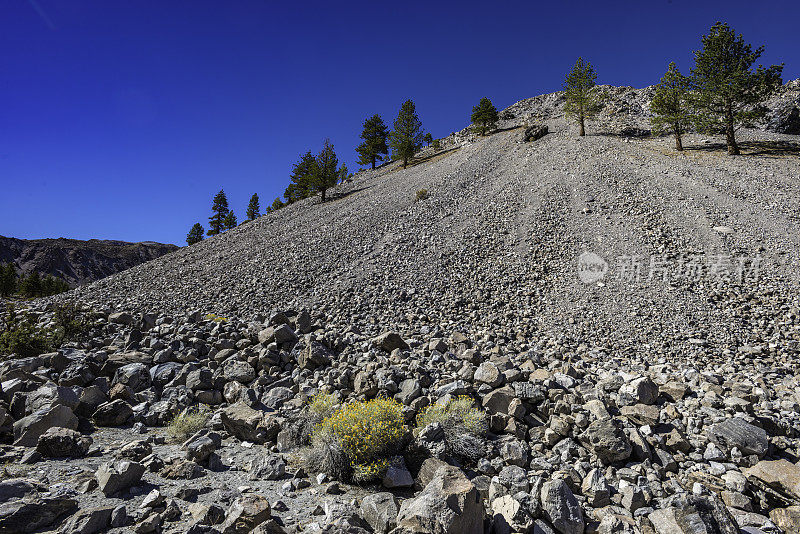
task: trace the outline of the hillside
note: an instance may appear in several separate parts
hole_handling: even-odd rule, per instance
[[[558,113],[560,94],[538,96],[510,106],[499,131],[482,139],[464,130],[445,138],[441,152],[426,148],[407,170],[391,163],[335,188],[326,203],[310,197],[209,239],[51,298],[26,302],[0,320],[56,333],[31,348],[14,335],[0,337],[0,458],[1,532],[163,532],[167,533],[542,534],[791,534],[800,522],[800,205],[800,135],[774,131],[799,103],[791,82],[762,127],[738,132],[742,156],[729,157],[720,138],[687,134],[684,154],[674,151],[671,139],[646,136],[648,89],[612,88],[613,98],[582,139]],[[524,124],[532,117],[547,124],[549,135],[523,143]],[[69,330],[67,342],[47,345],[49,339]]]
[[[719,139],[689,135],[685,155],[674,152],[668,139],[643,139],[591,134],[610,127],[602,118],[585,139],[577,138],[561,118],[546,119],[552,133],[533,143],[523,143],[521,130],[509,129],[483,139],[477,138],[404,170],[392,165],[359,174],[354,182],[340,187],[335,200],[322,204],[311,198],[166,257],[86,287],[77,296],[101,304],[156,311],[198,310],[246,318],[273,309],[308,307],[369,330],[371,323],[396,325],[410,331],[435,324],[494,339],[559,339],[575,346],[615,347],[627,351],[660,351],[692,354],[700,349],[694,340],[703,339],[702,351],[723,352],[750,345],[766,345],[791,331],[766,333],[753,330],[753,314],[771,314],[796,305],[796,279],[800,176],[798,137],[751,130],[742,132],[745,157],[727,158]],[[734,262],[761,255],[759,277],[737,284],[703,276],[699,281],[676,277],[681,260],[707,263],[719,255],[730,255]],[[612,264],[604,286],[582,284],[577,277],[577,259],[583,251],[595,252]],[[639,256],[644,268],[641,283],[631,285],[617,276],[624,256]],[[646,280],[650,261],[658,260],[664,254],[672,270],[667,283]],[[415,203],[415,191],[428,188],[431,198]],[[510,107],[518,111],[536,98]],[[714,230],[729,227],[731,234]]]
[[[34,271],[60,278],[74,286],[97,280],[179,249],[174,245],[149,242],[132,243],[117,241],[92,239],[87,241],[61,238],[27,240],[0,236],[0,262],[13,262],[19,273],[26,275]]]

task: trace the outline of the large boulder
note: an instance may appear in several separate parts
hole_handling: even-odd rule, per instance
[[[792,505],[800,505],[800,467],[784,459],[772,461],[762,460],[752,467],[744,471],[745,478],[752,484],[768,494],[771,499],[785,506]]]
[[[133,415],[133,410],[128,403],[121,399],[119,399],[102,404],[94,411],[93,418],[96,425],[103,427],[112,427],[124,425]]]
[[[535,141],[543,137],[548,134],[549,130],[547,125],[541,124],[535,124],[527,127],[526,128],[523,135],[523,142],[530,142]]]
[[[30,414],[38,411],[52,408],[59,405],[66,406],[72,410],[75,409],[79,401],[78,396],[72,388],[60,386],[52,383],[48,383],[40,387],[26,396],[25,403],[26,413]]]
[[[78,458],[85,457],[92,443],[92,438],[81,434],[77,431],[61,427],[54,427],[49,429],[39,437],[36,449],[43,457],[58,458]]]
[[[631,444],[617,422],[614,419],[594,420],[578,438],[585,445],[590,448],[602,463],[609,464],[625,460],[630,457],[633,449]]]
[[[231,505],[226,513],[226,517],[225,522],[221,525],[219,530],[224,534],[243,534],[252,532],[259,525],[271,518],[271,509],[268,500],[263,496],[252,493],[248,493],[236,499]]]
[[[543,515],[560,534],[583,534],[585,526],[580,505],[572,492],[564,481],[560,479],[556,479],[544,483],[541,490],[541,505]]]
[[[732,417],[712,426],[707,432],[708,438],[721,449],[729,453],[735,446],[743,455],[757,455],[760,459],[768,452],[769,448],[768,436],[765,430],[748,423],[740,417]]]
[[[386,332],[370,340],[371,344],[377,348],[382,349],[387,352],[391,352],[395,349],[408,350],[409,346],[397,332]]]
[[[120,460],[113,463],[106,463],[101,465],[96,472],[95,476],[98,482],[99,488],[107,497],[118,493],[140,482],[141,478],[145,471],[145,466],[139,463],[126,460]]]
[[[482,534],[485,512],[480,494],[476,488],[457,467],[447,465],[438,468],[432,479],[417,497],[403,501],[397,519],[398,527],[393,532],[400,534]]]
[[[297,357],[299,366],[303,369],[308,369],[313,370],[319,367],[325,366],[330,364],[333,355],[326,345],[317,341],[313,341],[302,349]]]
[[[151,378],[148,366],[143,363],[132,363],[123,366],[116,370],[113,381],[113,385],[120,384],[130,387],[135,392],[141,391],[150,387],[151,383]]]
[[[0,533],[26,533],[38,531],[53,524],[62,517],[73,512],[78,506],[75,500],[63,495],[53,495],[44,497],[29,497],[0,504]]]
[[[386,534],[396,526],[396,520],[399,510],[396,499],[391,493],[385,492],[371,494],[362,499],[360,507],[360,512],[361,516],[372,528],[377,534]]]
[[[35,447],[38,443],[39,437],[51,428],[56,427],[68,428],[74,430],[78,428],[78,419],[74,414],[71,409],[63,405],[57,405],[52,408],[40,410],[15,422],[13,426],[15,445],[31,447]]]
[[[669,507],[651,512],[648,516],[649,520],[657,534],[739,534],[740,531],[738,525],[722,501],[716,496],[700,496],[690,495],[686,497],[680,497]]]
[[[276,421],[263,412],[256,410],[241,402],[237,402],[219,412],[221,420],[226,430],[238,438],[242,440],[258,443],[262,443],[275,440],[280,429]]]
[[[10,479],[0,480],[0,504],[12,500],[20,499],[26,495],[47,491],[47,487],[36,480],[24,478],[8,478]]]

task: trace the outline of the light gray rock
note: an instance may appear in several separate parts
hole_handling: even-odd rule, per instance
[[[583,534],[585,526],[580,505],[572,492],[564,481],[559,479],[545,482],[541,490],[541,505],[543,515],[560,534]]]

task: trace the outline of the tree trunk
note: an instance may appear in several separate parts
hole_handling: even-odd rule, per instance
[[[676,130],[675,134],[675,138],[676,150],[679,151],[683,151],[682,141],[680,132]]]
[[[579,136],[585,136],[585,129],[584,118],[582,117],[580,117],[579,121],[580,127]]]
[[[725,119],[726,125],[726,137],[728,152],[729,155],[740,155],[740,151],[735,139],[735,133],[733,121],[733,113],[731,104],[728,104],[726,111],[726,115]]]
[[[325,202],[326,198],[326,189],[322,189],[321,192],[321,201],[324,202]]]
[[[376,159],[374,156],[371,159],[371,166],[373,170],[375,169]]]
[[[405,169],[407,167],[408,159],[407,157],[404,157],[403,162],[403,168]]]

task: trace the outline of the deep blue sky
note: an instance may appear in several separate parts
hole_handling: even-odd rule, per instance
[[[305,150],[318,151],[325,137],[330,137],[341,159],[356,171],[354,150],[364,117],[379,112],[390,126],[403,100],[413,98],[425,129],[438,138],[466,126],[471,106],[486,95],[501,109],[523,98],[559,89],[565,73],[579,54],[595,64],[599,82],[640,87],[656,83],[671,59],[687,72],[701,37],[716,20],[727,21],[753,45],[766,44],[765,64],[785,62],[784,80],[800,77],[800,47],[796,38],[800,2],[739,1],[467,2],[295,2],[175,0],[0,0],[0,235],[27,238],[54,237],[150,240],[183,244],[188,228],[198,220],[206,227],[212,197],[222,186],[241,221],[250,195],[257,191],[264,206],[284,190],[292,165]]]

